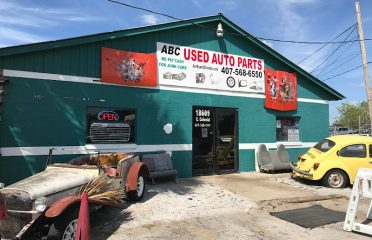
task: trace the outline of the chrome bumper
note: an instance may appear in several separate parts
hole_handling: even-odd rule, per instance
[[[294,173],[295,173],[306,176],[307,177],[313,177],[313,174],[308,173],[310,172],[303,171],[298,168],[297,169],[297,164],[295,165],[292,163],[290,163],[290,166]]]

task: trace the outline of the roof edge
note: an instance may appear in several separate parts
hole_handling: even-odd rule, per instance
[[[67,47],[71,46],[76,45],[75,41],[79,39],[79,44],[85,44],[98,41],[112,40],[118,38],[124,37],[162,30],[194,25],[197,24],[221,20],[222,13],[217,15],[214,15],[183,20],[169,22],[153,25],[142,26],[138,27],[112,31],[108,32],[91,34],[75,37],[53,40],[41,42],[25,44],[0,48],[0,57],[19,54],[37,51]]]
[[[221,13],[217,13],[219,14],[208,16],[170,22],[121,30],[117,30],[109,32],[86,35],[82,36],[63,39],[27,44],[2,48],[0,48],[0,57],[26,53],[51,49],[55,49],[63,47],[75,46],[78,38],[79,40],[79,44],[85,44],[93,42],[109,40],[157,31],[187,26],[196,25],[202,23],[217,21],[221,21],[250,41],[254,44],[268,53],[278,60],[294,69],[315,84],[329,93],[335,98],[331,100],[341,100],[346,97],[318,79],[267,45],[240,27]]]
[[[288,65],[301,74],[326,91],[331,93],[336,99],[334,100],[341,100],[345,98],[345,96],[332,88],[318,79],[296,64],[279,53],[275,50],[268,46],[258,39],[240,27],[232,21],[226,17],[222,15],[222,20],[226,20],[224,22],[230,27],[232,28],[243,35],[244,35],[252,42],[258,46],[262,48],[267,52],[272,55],[285,64]]]

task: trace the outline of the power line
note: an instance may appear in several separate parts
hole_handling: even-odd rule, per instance
[[[118,4],[131,8],[139,10],[144,11],[158,15],[162,16],[176,20],[180,21],[187,22],[186,20],[169,15],[164,13],[158,12],[148,9],[140,7],[139,7],[125,3],[113,0],[107,0],[107,1]],[[208,27],[197,23],[191,22],[194,25],[205,28],[210,28]],[[214,31],[218,29],[213,29]]]
[[[332,56],[346,43],[342,43],[333,51],[332,52],[324,61],[323,61],[314,69],[309,73],[312,73],[314,72],[322,65]],[[356,28],[356,26],[353,30],[353,31],[350,32],[345,39],[346,41],[352,33],[353,33]]]
[[[338,41],[323,41],[325,42],[317,41],[302,41],[284,40],[273,39],[258,37],[256,37],[257,39],[269,41],[279,42],[288,43],[305,44],[316,44],[320,45],[325,44],[337,44],[350,43],[364,41],[371,41],[372,39],[368,38],[366,38],[363,40],[356,40]]]
[[[158,12],[140,7],[135,6],[125,3],[113,0],[107,0],[110,2],[116,3],[131,8],[144,11],[149,12],[154,14],[163,16],[176,20],[182,21],[184,20],[176,17],[174,17],[170,15]]]
[[[320,77],[328,74],[332,72],[340,67],[341,67],[348,62],[349,62],[353,60],[361,55],[360,51],[358,52],[357,52],[342,59],[343,60],[344,60],[346,61],[341,62],[340,64],[329,70],[325,73],[319,76]],[[346,60],[344,59],[348,59]]]
[[[319,41],[304,41],[284,40],[276,39],[253,36],[256,38],[260,40],[261,40],[286,43],[305,44],[317,44],[321,45],[326,44],[338,44],[355,42],[364,41],[371,41],[372,39],[368,38],[366,38],[363,40],[359,40],[339,41],[323,41],[325,42]],[[169,18],[180,21],[186,22],[190,22],[183,19],[172,16],[171,15],[151,10],[145,8],[139,7],[125,3],[113,0],[107,0],[107,1],[125,6],[131,8],[138,10],[145,11],[151,13]],[[216,29],[200,24],[192,22],[191,23],[191,24],[216,31]],[[247,37],[246,35],[224,31],[227,33],[234,35],[238,35],[240,36]]]
[[[338,74],[325,79],[322,81],[324,82],[330,79],[343,75],[359,68],[363,67],[364,66],[363,64],[361,65],[356,67],[348,70],[344,72]],[[367,62],[367,64],[371,64],[372,62],[370,61],[371,62]]]
[[[299,62],[296,64],[298,65],[305,61],[306,60],[311,57],[318,52],[328,45],[328,44],[329,43],[325,44],[321,47],[316,50],[311,54],[303,59]],[[349,27],[341,33],[332,39],[330,40],[332,41],[336,39],[357,25],[357,23],[355,23]]]
[[[340,53],[342,54],[339,54],[339,56],[335,58],[332,62],[327,65],[322,67],[323,68],[320,68],[318,73],[317,76],[319,76],[331,66],[338,62],[341,58],[355,43],[350,44],[348,47],[347,46],[345,50]],[[354,39],[359,37],[357,36],[355,36]]]

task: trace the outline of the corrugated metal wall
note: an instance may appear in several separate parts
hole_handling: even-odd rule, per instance
[[[264,109],[264,99],[197,94],[113,86],[15,78],[11,78],[6,90],[3,121],[1,123],[0,147],[41,146],[84,146],[86,142],[86,107],[107,107],[130,108],[137,110],[137,144],[191,144],[192,106],[197,105],[239,108],[239,142],[244,143],[275,142],[275,123],[277,112]],[[100,56],[101,46],[124,50],[155,53],[156,49],[156,42],[163,42],[264,59],[266,66],[277,70],[292,71],[285,65],[280,63],[242,37],[225,34],[223,39],[217,39],[213,31],[195,26],[174,29],[80,45],[0,58],[0,68],[49,73],[93,77],[100,78]],[[283,116],[301,116],[300,125],[300,141],[317,141],[328,134],[328,105],[299,102],[298,110],[279,114]],[[41,170],[44,165],[45,156],[26,156],[22,157],[0,157],[0,182],[10,183]],[[299,74],[299,98],[326,99],[330,97],[323,90],[306,81]],[[172,158],[175,166],[180,172],[181,177],[191,176],[191,151],[175,152]],[[254,152],[250,150],[240,150],[240,171],[254,170]],[[173,134],[168,135],[163,132],[163,125],[168,122],[174,124]],[[65,161],[72,156],[57,156],[55,161]],[[303,150],[290,150],[293,157]],[[17,167],[17,172],[8,171]],[[210,27],[215,27],[216,23],[210,23]],[[225,32],[234,31],[226,27]],[[99,100],[106,99],[105,103]]]

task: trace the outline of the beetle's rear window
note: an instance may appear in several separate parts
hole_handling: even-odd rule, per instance
[[[325,139],[321,141],[314,146],[314,148],[322,152],[326,152],[332,148],[334,145],[335,147],[335,142],[332,141],[327,139]]]

